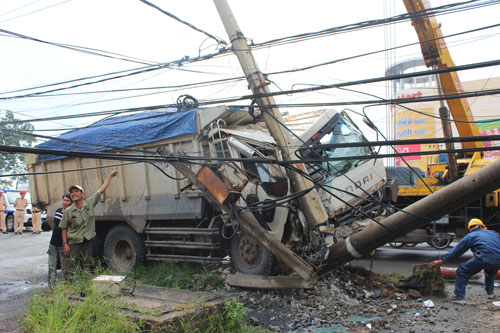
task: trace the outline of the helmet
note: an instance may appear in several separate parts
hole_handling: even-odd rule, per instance
[[[485,230],[487,229],[483,222],[480,219],[474,218],[470,220],[467,227],[469,231],[475,226],[478,226]]]

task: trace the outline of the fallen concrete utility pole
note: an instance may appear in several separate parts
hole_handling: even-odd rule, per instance
[[[247,79],[249,86],[256,97],[256,101],[261,110],[266,110],[263,113],[263,118],[270,133],[282,150],[283,159],[286,161],[292,160],[294,152],[292,139],[290,133],[280,124],[284,124],[284,120],[281,115],[278,108],[268,105],[276,105],[275,99],[271,96],[261,96],[270,92],[268,88],[268,83],[259,69],[252,54],[245,37],[241,31],[229,6],[226,0],[213,0],[218,11],[232,45],[232,50],[236,55]],[[312,190],[298,199],[300,206],[306,218],[308,226],[312,228],[327,221],[328,216],[319,196],[316,190]],[[298,173],[293,171],[288,171],[292,183],[292,187],[295,192],[299,192],[312,187],[313,183]],[[292,166],[304,172],[307,172],[303,164],[295,164]]]
[[[326,271],[333,267],[367,255],[373,250],[419,227],[423,226],[440,217],[486,195],[491,192],[500,188],[500,160],[497,160],[489,165],[471,174],[420,200],[400,211],[382,220],[379,224],[373,223],[363,230],[333,245],[330,249],[330,254],[327,260],[327,264],[321,271]]]

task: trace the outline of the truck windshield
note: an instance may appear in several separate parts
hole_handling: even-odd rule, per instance
[[[367,142],[361,132],[351,124],[350,124],[341,118],[332,131],[323,136],[320,140],[322,144],[350,143]],[[338,148],[332,147],[334,148],[328,148],[323,150],[323,156],[327,158],[332,158],[352,156],[370,155],[372,152],[370,147],[346,147]],[[338,160],[334,161],[322,162],[322,167],[328,170],[331,175],[337,176],[346,172],[359,162],[361,160]]]

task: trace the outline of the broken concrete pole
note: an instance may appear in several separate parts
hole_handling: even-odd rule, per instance
[[[382,220],[377,224],[373,222],[365,229],[333,245],[330,249],[330,254],[327,260],[327,264],[321,271],[326,271],[333,267],[367,255],[373,250],[419,227],[423,226],[440,217],[486,195],[491,192],[500,188],[500,160],[496,160],[489,165],[471,174],[420,200],[400,211]]]

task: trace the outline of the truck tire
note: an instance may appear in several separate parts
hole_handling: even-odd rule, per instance
[[[131,271],[144,262],[144,244],[141,236],[139,235],[132,229],[126,225],[117,225],[110,230],[106,236],[104,244],[104,259],[107,264],[112,270],[123,274]]]
[[[50,231],[51,229],[51,228],[48,222],[44,222],[41,227],[42,229],[42,231]]]
[[[270,275],[274,258],[273,254],[263,245],[250,235],[242,232],[237,234],[231,239],[230,250],[231,261],[235,269],[240,272],[245,274],[260,275]]]
[[[11,214],[7,216],[6,217],[5,223],[6,221],[6,226],[7,232],[13,232],[14,230],[14,216]]]
[[[389,242],[389,245],[394,248],[402,248],[405,244],[404,242],[400,242],[392,241],[394,242]]]
[[[439,233],[431,235],[430,242],[429,242],[431,246],[439,250],[441,250],[445,249],[450,245],[453,240],[453,238],[447,233]]]

